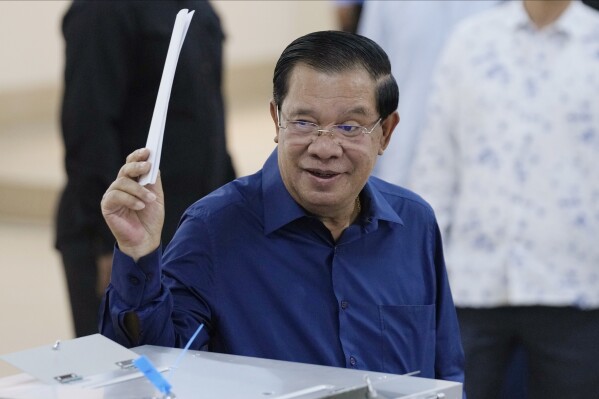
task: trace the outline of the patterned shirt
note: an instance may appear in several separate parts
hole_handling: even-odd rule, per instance
[[[436,74],[427,127],[412,176],[411,187],[431,203],[437,214],[444,239],[448,271],[456,305],[464,307],[490,307],[506,305],[534,305],[599,308],[599,13],[574,1],[554,24],[539,30],[531,22],[521,2],[507,2],[495,8],[472,17],[458,26],[442,56]]]
[[[413,161],[413,155],[417,147],[424,123],[432,75],[439,56],[450,33],[458,22],[468,16],[495,6],[498,2],[494,0],[477,1],[417,0],[387,1],[369,0],[364,3],[364,7],[360,18],[359,33],[377,42],[385,51],[391,60],[393,77],[397,80],[400,91],[399,105],[400,123],[396,128],[393,137],[383,155],[378,159],[373,174],[391,183],[403,186],[407,184]]]

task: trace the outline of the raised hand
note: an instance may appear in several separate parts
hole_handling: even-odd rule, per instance
[[[155,250],[160,245],[161,235],[164,219],[164,199],[160,176],[154,185],[141,186],[137,181],[139,177],[150,171],[150,163],[146,162],[149,156],[149,149],[143,148],[135,151],[127,157],[126,163],[122,166],[115,181],[110,186],[104,195],[101,204],[102,213],[105,220],[116,239],[121,251],[130,256],[136,261],[141,257]]]

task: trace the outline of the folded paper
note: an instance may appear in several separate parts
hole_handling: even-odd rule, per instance
[[[152,164],[149,173],[140,177],[139,183],[143,185],[150,184],[155,184],[157,177],[159,168],[165,124],[172,85],[179,55],[191,20],[193,16],[194,12],[183,8],[177,15],[170,42],[160,84],[152,118],[148,135],[146,146],[150,151],[150,156],[148,161]]]

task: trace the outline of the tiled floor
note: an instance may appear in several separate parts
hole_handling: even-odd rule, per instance
[[[0,192],[13,193],[21,188],[31,188],[29,196],[39,196],[34,188],[44,188],[38,192],[49,193],[45,198],[21,198],[21,205],[45,208],[34,219],[0,213],[0,316],[0,354],[53,343],[57,339],[67,339],[73,336],[62,268],[58,254],[52,247],[52,224],[50,212],[53,208],[53,193],[57,193],[64,181],[62,169],[62,148],[57,127],[51,123],[22,125],[4,129],[0,134]],[[229,109],[227,122],[229,146],[239,176],[257,171],[274,147],[274,129],[268,110],[268,101],[262,104]],[[0,360],[0,377],[16,373],[18,370]],[[37,204],[32,200],[41,200],[42,204]]]

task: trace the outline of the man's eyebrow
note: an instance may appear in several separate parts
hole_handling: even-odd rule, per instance
[[[371,110],[363,106],[359,105],[349,109],[339,115],[340,118],[345,118],[355,116],[363,116],[365,117],[372,116]],[[295,118],[299,116],[308,116],[317,119],[319,112],[313,108],[305,107],[299,107],[291,110],[287,116],[290,118]]]
[[[369,116],[370,114],[369,110],[366,108],[362,106],[358,106],[349,109],[342,114],[345,116],[350,115],[354,115]]]
[[[308,108],[295,108],[297,109],[292,109],[290,113],[289,114],[290,117],[294,117],[299,115],[314,116],[315,116],[316,111],[315,113],[314,109]]]

